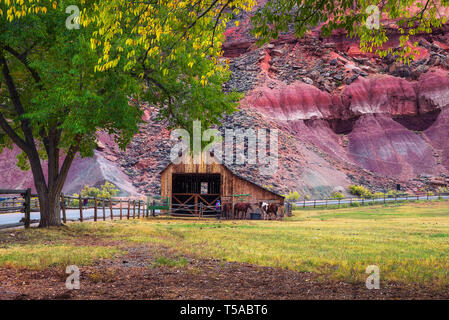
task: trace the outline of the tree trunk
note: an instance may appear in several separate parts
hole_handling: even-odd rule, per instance
[[[62,225],[61,220],[59,204],[60,200],[60,193],[56,194],[49,193],[45,194],[39,194],[40,211],[40,222],[39,227],[60,226]]]
[[[59,171],[59,152],[53,150],[48,154],[52,155],[48,160],[48,183],[47,183],[42,170],[42,166],[39,157],[29,157],[29,161],[33,175],[35,185],[38,195],[40,206],[40,222],[39,227],[60,226],[62,225],[60,213],[60,196],[70,167],[76,153],[76,147],[71,147]],[[56,144],[52,144],[51,148],[56,148]]]

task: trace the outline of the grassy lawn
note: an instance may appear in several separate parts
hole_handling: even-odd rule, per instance
[[[365,268],[369,265],[377,265],[380,269],[381,280],[442,286],[449,284],[449,202],[438,201],[402,204],[394,204],[333,210],[311,210],[294,212],[294,216],[283,221],[233,221],[164,219],[74,223],[65,228],[42,230],[37,229],[15,232],[20,241],[2,241],[8,239],[9,233],[0,233],[0,266],[42,268],[50,265],[89,264],[98,259],[118,255],[125,247],[140,243],[153,243],[173,248],[181,255],[188,255],[290,269],[300,271],[309,271],[328,276],[332,279],[356,282],[366,280]]]

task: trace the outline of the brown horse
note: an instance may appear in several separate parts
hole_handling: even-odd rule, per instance
[[[278,211],[279,208],[277,204],[273,203],[270,203],[267,208],[266,213],[270,218],[271,220],[271,214],[273,214],[276,220]]]
[[[234,206],[234,218],[241,219],[246,218],[247,212],[250,209],[252,209],[252,207],[250,203],[236,203]]]
[[[226,219],[230,219],[230,216],[232,212],[232,204],[230,203],[224,203],[223,205],[222,216]]]

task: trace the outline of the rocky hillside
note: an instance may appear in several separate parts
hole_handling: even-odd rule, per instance
[[[224,47],[225,58],[229,59],[232,77],[223,90],[236,90],[245,93],[239,112],[223,118],[222,127],[279,129],[279,168],[273,176],[262,176],[255,166],[233,166],[233,170],[255,182],[284,193],[293,190],[316,197],[326,196],[337,190],[345,190],[348,184],[363,184],[377,191],[394,188],[398,182],[409,191],[435,187],[430,182],[437,179],[444,181],[449,175],[449,37],[448,26],[430,35],[419,35],[410,42],[419,41],[419,57],[409,65],[401,65],[389,57],[381,59],[373,55],[359,52],[357,41],[347,39],[344,34],[337,32],[327,39],[320,39],[318,27],[300,40],[289,34],[282,35],[278,40],[259,48],[249,33],[249,17],[239,16],[242,21],[239,27],[229,27],[226,33],[227,41]],[[77,159],[70,172],[64,192],[68,193],[77,192],[83,184],[98,185],[107,180],[113,182],[126,194],[159,192],[159,173],[169,162],[169,134],[164,123],[155,121],[157,110],[146,106],[144,120],[140,132],[124,152],[119,150],[110,137],[100,134],[99,147],[93,159]],[[29,187],[32,181],[29,173],[24,173],[13,167],[17,150],[0,154],[1,187]],[[393,28],[390,32],[388,46],[398,46],[398,36]]]

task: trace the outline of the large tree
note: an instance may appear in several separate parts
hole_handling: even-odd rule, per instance
[[[138,124],[141,118],[140,101],[144,100],[160,107],[160,117],[169,120],[172,125],[185,126],[196,118],[202,120],[205,126],[218,121],[223,112],[233,112],[238,95],[222,93],[222,85],[229,75],[227,64],[220,59],[224,27],[232,10],[248,9],[253,5],[252,1],[175,1],[136,1],[114,0],[104,1],[0,0],[0,148],[17,146],[23,151],[18,158],[18,165],[24,169],[31,168],[40,204],[40,227],[61,225],[58,205],[60,194],[72,162],[77,155],[91,156],[96,145],[96,132],[103,129],[113,136],[123,149],[138,129]],[[81,11],[79,18],[68,23],[80,22],[80,28],[66,29],[66,7],[77,4]],[[43,163],[48,167],[48,178],[44,174]]]

